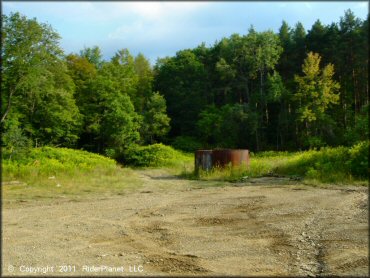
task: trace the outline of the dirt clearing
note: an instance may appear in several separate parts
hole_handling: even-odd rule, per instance
[[[144,170],[138,172],[146,185],[123,195],[92,197],[79,201],[75,199],[56,199],[53,203],[40,201],[27,201],[3,207],[2,216],[3,234],[2,259],[3,275],[42,275],[42,270],[48,275],[82,275],[86,276],[119,275],[202,275],[267,275],[290,276],[347,275],[368,276],[368,205],[367,188],[350,186],[319,188],[301,185],[297,182],[281,181],[274,183],[272,179],[236,184],[193,181],[179,179],[161,170]]]

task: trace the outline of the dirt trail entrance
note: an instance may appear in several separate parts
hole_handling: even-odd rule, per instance
[[[144,187],[125,195],[96,197],[82,201],[66,200],[44,205],[41,201],[24,203],[3,209],[2,275],[40,275],[42,266],[48,275],[131,275],[277,275],[281,276],[356,275],[368,276],[368,225],[367,188],[346,186],[333,188],[317,188],[295,184],[272,184],[267,181],[253,184],[221,184],[210,187],[211,183],[178,179],[160,170],[143,170],[138,173],[145,182]],[[67,266],[66,272],[60,272],[61,267]],[[47,271],[46,267],[54,267],[52,271]]]

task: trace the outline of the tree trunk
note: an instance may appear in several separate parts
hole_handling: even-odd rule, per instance
[[[8,98],[7,107],[2,117],[1,118],[0,123],[3,123],[10,110],[11,104],[11,98],[14,92],[13,90],[10,90],[9,96]]]

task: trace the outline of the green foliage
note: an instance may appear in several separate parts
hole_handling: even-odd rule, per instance
[[[193,49],[179,50],[175,56],[159,59],[153,69],[142,53],[133,58],[128,49],[118,50],[110,61],[103,61],[99,47],[85,48],[78,54],[71,54],[66,57],[59,45],[60,37],[50,26],[17,14],[3,15],[2,44],[1,120],[4,145],[8,159],[17,160],[26,156],[29,145],[50,145],[83,148],[120,160],[130,150],[135,158],[133,164],[146,165],[137,150],[142,148],[150,161],[155,161],[151,152],[156,152],[154,147],[133,147],[137,144],[151,144],[163,141],[173,142],[174,147],[189,151],[202,147],[247,148],[254,151],[267,150],[295,150],[321,148],[321,150],[295,155],[296,161],[292,156],[278,155],[269,159],[257,153],[255,162],[251,161],[250,174],[257,175],[273,170],[280,171],[278,157],[287,164],[281,168],[289,172],[288,161],[293,161],[292,172],[297,171],[306,177],[325,179],[325,172],[332,173],[338,167],[335,163],[346,156],[348,162],[338,175],[360,177],[367,175],[364,171],[364,147],[356,147],[349,151],[343,150],[343,157],[337,156],[336,149],[322,148],[326,146],[349,146],[368,139],[368,19],[360,20],[348,9],[338,23],[324,25],[318,20],[307,33],[300,22],[291,29],[285,21],[277,34],[270,31],[258,32],[251,27],[246,35],[234,34],[217,42],[208,48],[204,43]],[[327,161],[317,153],[325,153],[325,157],[334,157]],[[301,68],[304,74],[296,76]],[[321,61],[327,66],[320,68]],[[233,177],[239,175],[233,171]]]
[[[31,142],[24,134],[24,133],[20,127],[19,128],[20,124],[17,118],[10,118],[5,122],[4,129],[4,133],[2,134],[2,138],[3,154],[2,158],[11,160],[13,159],[17,160],[21,157],[26,156],[31,146]],[[6,154],[5,156],[4,151]]]
[[[364,141],[352,147],[349,151],[350,158],[349,160],[349,164],[350,170],[353,175],[357,177],[364,178],[368,178],[370,173],[369,170],[369,159],[368,161],[369,154],[370,148],[369,150],[370,145],[370,141]]]
[[[206,84],[206,75],[205,66],[200,59],[195,53],[189,50],[184,50],[176,53],[175,57],[159,60],[155,69],[156,73],[155,90],[159,91],[165,97],[168,109],[168,114],[171,119],[171,132],[173,136],[184,135],[195,136],[195,124],[199,113],[204,106],[206,99],[205,92],[207,91]]]
[[[230,148],[245,147],[247,142],[246,142],[245,138],[250,137],[257,128],[257,120],[256,113],[250,109],[249,105],[233,104],[235,105],[225,105],[219,108],[213,105],[209,106],[200,113],[197,125],[200,136],[206,146],[217,147],[225,147]]]
[[[369,173],[368,161],[369,147],[369,140],[358,144],[352,147],[323,148],[320,150],[314,150],[292,153],[271,151],[258,153],[251,156],[249,168],[239,167],[234,168],[228,167],[224,169],[215,169],[205,172],[200,171],[200,179],[213,179],[233,181],[239,180],[243,177],[257,177],[275,175],[281,175],[291,177],[300,177],[306,180],[314,180],[323,183],[350,183],[357,180],[361,181],[367,177]]]
[[[66,65],[62,58],[63,52],[59,45],[59,35],[48,25],[38,23],[35,19],[31,20],[17,13],[8,16],[3,16],[3,24],[2,35],[3,39],[2,56],[2,89],[7,106],[2,106],[2,123],[11,112],[20,115],[20,128],[24,130],[24,134],[30,138],[43,144],[60,144],[66,146],[72,146],[76,142],[80,130],[81,118],[73,96],[74,84],[67,71]]]
[[[4,148],[2,167],[3,165],[3,174],[5,180],[17,178],[25,179],[29,177],[40,177],[64,175],[68,175],[70,176],[77,172],[89,172],[98,168],[110,170],[116,167],[116,162],[113,160],[106,157],[84,151],[64,148],[44,147],[39,148],[32,148],[26,156],[19,157],[15,160],[7,159],[10,155],[10,151]]]
[[[274,171],[281,174],[292,175],[297,175],[303,177],[314,179],[324,182],[340,182],[351,181],[352,177],[357,178],[364,178],[368,176],[368,160],[369,142],[363,142],[350,148],[346,147],[328,148],[323,148],[319,151],[314,150],[298,153],[293,156],[283,165],[277,167]]]
[[[120,95],[121,94],[114,95],[113,92],[107,100],[106,109],[102,116],[101,131],[104,142],[107,147],[115,151],[112,157],[116,158],[129,146],[137,142],[140,137],[139,130],[141,117],[135,113],[134,108],[128,96],[124,94]]]
[[[66,146],[73,146],[78,139],[81,123],[81,115],[76,105],[73,96],[65,90],[60,89],[44,96],[42,100],[42,105],[39,110],[35,115],[35,123],[37,123],[38,129],[34,132],[34,136],[41,139],[44,144],[60,144]]]
[[[181,150],[187,152],[194,152],[194,151],[202,148],[202,144],[194,137],[186,136],[179,136],[175,138],[172,143],[171,146],[178,150]]]
[[[365,140],[370,137],[369,136],[369,106],[368,104],[363,106],[360,112],[355,117],[355,125],[353,126],[349,126],[346,131],[344,135],[344,138],[345,142],[352,143],[352,144]]]
[[[329,64],[321,71],[319,66],[321,58],[317,53],[309,52],[302,67],[304,77],[296,76],[295,79],[298,84],[298,90],[296,97],[300,100],[301,106],[299,109],[300,114],[299,119],[302,121],[312,122],[320,119],[330,104],[334,104],[338,103],[339,98],[337,91],[340,87],[338,83],[333,81],[332,78],[334,74],[334,69],[333,65]]]
[[[269,102],[279,102],[282,97],[288,94],[287,90],[285,87],[281,77],[277,71],[274,71],[273,74],[268,74],[267,79],[267,84],[266,101]]]
[[[154,77],[152,68],[149,62],[143,54],[139,53],[134,60],[134,70],[138,77],[136,97],[133,99],[133,103],[137,112],[141,113],[144,110],[145,106],[153,92],[153,83]]]
[[[142,146],[134,145],[129,148],[125,153],[123,159],[125,163],[132,165],[142,167],[152,167],[173,166],[180,165],[186,162],[194,160],[192,155],[187,155],[179,151],[173,149],[172,147],[161,144],[152,144],[154,145]]]
[[[244,48],[244,53],[246,61],[250,64],[247,66],[251,69],[250,74],[251,77],[257,76],[257,75],[274,68],[278,61],[282,50],[278,36],[271,31],[269,31],[258,33],[253,30],[245,37],[246,42],[245,42],[248,47]]]
[[[314,150],[298,153],[284,165],[281,165],[276,171],[281,174],[290,175],[295,175],[308,178],[309,179],[316,179],[323,182],[338,182],[347,180],[347,181],[351,179],[351,174],[348,167],[349,153],[349,149],[344,147],[340,147],[336,148],[324,148],[319,151]]]
[[[328,64],[322,71],[320,68],[320,64],[321,58],[318,53],[309,52],[302,66],[302,70],[305,76],[295,76],[295,80],[298,85],[298,90],[295,96],[298,103],[298,107],[297,111],[298,115],[298,121],[303,122],[302,128],[301,140],[304,146],[313,147],[319,147],[325,145],[325,141],[322,135],[329,130],[333,130],[333,122],[327,112],[328,109],[331,105],[338,104],[339,100],[339,96],[338,91],[340,87],[339,83],[333,80],[334,71],[334,67],[332,64]]]
[[[144,122],[142,126],[142,136],[146,143],[155,143],[158,139],[162,139],[168,132],[170,127],[170,119],[166,113],[166,101],[164,97],[157,92],[151,95],[147,103],[146,102],[146,107],[144,111]]]
[[[101,67],[103,63],[102,58],[102,56],[100,48],[97,46],[95,46],[91,48],[90,47],[86,48],[86,46],[82,51],[81,49],[80,54],[79,56],[86,59],[89,63],[93,64],[97,69]]]
[[[123,168],[117,165],[115,161],[106,157],[84,151],[62,148],[43,147],[31,149],[28,155],[23,157],[19,156],[11,160],[7,158],[9,155],[8,151],[3,149],[2,172],[2,190],[3,202],[10,203],[21,201],[31,200],[35,201],[40,200],[44,203],[66,200],[75,200],[79,201],[87,197],[107,195],[117,196],[142,185],[142,181],[132,169],[128,168]],[[14,182],[15,184],[7,182]]]

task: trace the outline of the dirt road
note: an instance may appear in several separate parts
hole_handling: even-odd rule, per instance
[[[228,183],[211,186],[211,182],[203,182],[178,179],[160,170],[144,170],[139,173],[146,185],[135,191],[116,196],[103,196],[82,200],[57,200],[52,204],[43,204],[39,202],[24,202],[11,207],[3,207],[3,220],[2,272],[4,276],[19,275],[63,275],[131,275],[203,275],[267,275],[290,276],[345,275],[368,276],[368,219],[367,188],[350,186],[318,188],[269,179],[257,180],[253,183],[232,184]]]

